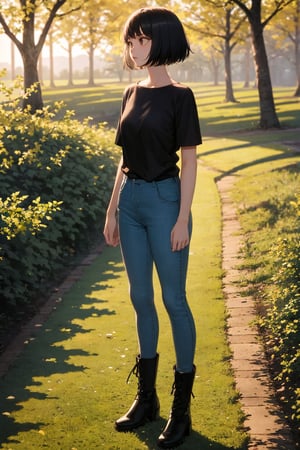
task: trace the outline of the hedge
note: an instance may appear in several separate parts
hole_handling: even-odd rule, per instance
[[[275,375],[275,379],[278,389],[281,394],[281,400],[290,411],[290,419],[297,429],[300,425],[300,386],[299,382],[300,378],[300,247],[299,234],[278,239],[269,251],[274,262],[274,271],[269,288],[267,291],[266,299],[269,305],[266,316],[260,320],[260,324],[263,328],[267,339],[267,351],[271,359]],[[294,207],[295,214],[299,225],[300,211],[300,195],[296,201],[290,202]]]
[[[86,251],[93,240],[101,236],[104,215],[114,178],[118,156],[114,144],[114,131],[107,128],[105,124],[91,126],[88,118],[82,123],[73,119],[73,112],[67,110],[61,120],[55,119],[64,106],[59,102],[31,115],[30,109],[22,110],[19,106],[19,101],[11,99],[12,91],[2,85],[2,94],[8,99],[0,105],[0,290],[1,294],[0,313],[0,324],[2,328],[12,321],[20,320],[35,308],[36,301],[47,289],[53,280],[70,259],[79,252]]]
[[[242,251],[245,279],[241,279],[241,285],[248,284],[247,294],[255,296],[258,316],[257,320],[268,361],[278,399],[295,433],[295,440],[299,442],[300,434],[300,316],[300,246],[299,235],[300,229],[299,162],[279,169],[266,172],[253,176],[246,177],[238,183],[235,195],[240,207],[240,220],[243,228],[244,244]],[[249,194],[249,186],[251,182],[251,188]]]

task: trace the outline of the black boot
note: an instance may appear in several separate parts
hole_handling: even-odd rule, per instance
[[[192,388],[196,369],[194,365],[192,373],[181,373],[177,372],[174,366],[175,374],[175,380],[172,389],[172,393],[174,393],[174,397],[169,419],[164,430],[162,432],[158,439],[158,446],[166,449],[175,447],[181,444],[186,436],[190,434],[191,428],[190,401],[192,393]]]
[[[124,431],[122,432],[130,431],[142,425],[147,421],[152,421],[158,418],[160,409],[159,400],[157,396],[155,387],[158,362],[158,353],[155,358],[149,359],[140,358],[139,355],[136,359],[136,364],[130,373],[128,379],[133,372],[138,378],[138,389],[136,397],[132,405],[126,414],[120,418],[115,423],[115,427],[117,431]]]

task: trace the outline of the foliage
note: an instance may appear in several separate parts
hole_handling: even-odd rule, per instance
[[[7,240],[14,238],[19,234],[28,230],[34,235],[38,231],[47,226],[41,221],[45,218],[47,220],[51,220],[51,213],[59,209],[58,205],[62,203],[55,201],[42,204],[39,197],[33,200],[31,205],[29,205],[26,210],[20,205],[29,197],[25,195],[21,197],[19,192],[15,192],[3,201],[0,197],[0,214],[2,225],[0,229],[0,234],[6,236]]]
[[[300,197],[298,193],[295,197],[295,192],[299,192],[299,176],[298,165],[285,169],[273,172],[267,176],[263,174],[253,182],[247,181],[245,193],[247,199],[241,212],[241,220],[246,239],[246,243],[243,254],[246,259],[245,268],[250,271],[248,282],[252,287],[252,291],[257,298],[260,314],[258,323],[263,333],[266,352],[269,357],[277,389],[290,421],[295,425],[295,429],[299,428],[300,418],[300,388],[299,384],[300,374],[300,244],[299,239]],[[261,201],[255,204],[251,203],[253,198],[257,198],[258,194]]]
[[[284,393],[281,398],[287,403],[292,403],[292,419],[296,422],[300,423],[300,388],[299,384],[300,376],[300,244],[298,235],[279,239],[277,243],[271,248],[271,255],[274,260],[274,274],[271,279],[271,286],[268,292],[267,298],[270,303],[270,307],[266,316],[262,321],[268,336],[268,341],[267,343],[270,355],[276,365],[277,374],[276,379],[279,383]],[[300,215],[300,195],[297,201],[292,202],[299,220]]]
[[[106,128],[105,124],[90,126],[88,117],[82,124],[72,118],[73,112],[68,110],[59,121],[55,119],[63,106],[59,101],[32,115],[28,110],[21,110],[19,99],[12,99],[13,89],[2,88],[2,93],[8,100],[0,106],[0,224],[1,228],[0,241],[0,273],[1,295],[0,318],[6,321],[8,317],[20,318],[33,307],[34,299],[49,286],[50,281],[64,266],[71,256],[86,248],[93,239],[96,233],[100,236],[101,224],[115,172],[115,156],[113,147],[113,131]]]

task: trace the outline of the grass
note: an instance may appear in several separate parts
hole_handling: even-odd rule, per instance
[[[194,89],[197,101],[202,128],[205,135],[224,135],[247,130],[256,130],[259,122],[259,106],[258,93],[256,88],[243,88],[241,84],[235,84],[234,91],[237,103],[224,103],[224,86],[213,87],[210,85],[197,84]],[[276,110],[280,120],[282,127],[293,127],[300,126],[300,110],[299,105],[300,101],[299,97],[293,97],[293,89],[289,88],[274,88],[274,99],[276,106]]]
[[[135,394],[136,384],[134,379],[127,387],[125,380],[134,362],[134,358],[137,351],[135,327],[132,308],[128,300],[127,283],[120,256],[119,250],[106,248],[58,305],[56,311],[43,326],[1,384],[2,408],[1,430],[4,434],[2,448],[29,450],[42,448],[61,449],[73,448],[80,449],[154,449],[157,437],[168,415],[171,399],[170,392],[173,379],[172,367],[174,362],[169,322],[161,302],[159,289],[156,279],[157,304],[159,309],[161,334],[159,346],[160,358],[158,388],[162,407],[160,420],[134,433],[120,434],[113,431],[113,421],[128,408]],[[224,333],[225,313],[222,292],[220,257],[220,205],[214,182],[215,173],[205,171],[200,165],[198,186],[194,206],[194,222],[196,227],[191,247],[188,295],[196,320],[198,338],[196,358],[197,376],[194,389],[193,414],[194,431],[181,449],[242,449],[247,438],[246,433],[241,430],[242,416],[228,361],[230,356]]]
[[[245,236],[244,240],[243,267],[247,269],[247,281],[249,288],[251,287],[259,302],[263,305],[263,300],[259,300],[261,293],[258,287],[263,281],[268,286],[274,270],[274,259],[271,255],[270,248],[282,237],[290,238],[299,233],[299,219],[291,214],[290,202],[295,200],[296,194],[300,195],[300,162],[298,157],[293,164],[276,168],[271,171],[245,176],[237,182],[233,195],[236,202],[239,207],[239,219]]]
[[[168,319],[161,302],[158,284],[155,278],[161,331],[159,345],[160,361],[157,385],[161,403],[161,419],[133,433],[122,434],[114,432],[113,421],[129,407],[137,390],[135,379],[127,386],[125,380],[133,364],[137,350],[133,311],[128,299],[127,282],[118,249],[106,248],[92,265],[86,268],[83,276],[62,299],[49,319],[38,331],[14,365],[0,382],[1,401],[0,436],[1,448],[17,450],[58,449],[99,450],[155,449],[156,439],[168,415],[171,400],[170,391],[173,378],[172,369],[174,356]],[[205,141],[199,149],[199,172],[193,209],[194,225],[188,280],[188,297],[195,316],[198,334],[196,354],[197,375],[194,390],[195,398],[192,402],[193,432],[181,449],[221,450],[246,448],[247,434],[242,428],[243,418],[229,363],[230,354],[225,335],[226,314],[222,291],[221,248],[221,220],[219,199],[215,182],[220,177],[236,173],[239,188],[246,196],[248,191],[258,201],[265,194],[257,189],[257,180],[274,170],[299,163],[299,155],[291,143],[299,140],[297,131],[290,129],[263,132],[252,129],[258,120],[256,90],[237,90],[236,95],[242,103],[228,105],[223,103],[224,87],[217,88],[194,84],[193,88],[197,99]],[[45,90],[45,100],[62,99],[68,101],[68,108],[78,108],[79,117],[91,115],[93,106],[98,120],[103,121],[102,111],[108,112],[107,117],[117,117],[123,85],[111,84],[89,89],[75,88],[71,90]],[[280,120],[285,124],[300,125],[298,101],[291,96],[292,89],[281,89],[276,92],[280,108]],[[96,92],[99,102],[95,103]]]
[[[259,119],[259,111],[258,94],[256,88],[243,88],[241,84],[235,84],[234,90],[238,103],[224,103],[225,88],[223,84],[216,86],[206,83],[189,83],[195,94],[198,107],[202,130],[204,136],[223,135],[230,133],[256,129]],[[116,125],[120,110],[120,103],[123,92],[128,83],[110,82],[103,82],[94,87],[76,86],[71,88],[59,87],[55,89],[45,88],[43,92],[45,103],[62,100],[67,104],[68,109],[76,109],[76,116],[80,119],[90,116],[94,118],[94,122],[107,121],[112,127]],[[277,112],[283,127],[300,127],[300,99],[293,96],[294,88],[286,87],[273,89]]]
[[[127,283],[118,250],[107,248],[91,267],[87,268],[84,276],[63,299],[56,312],[43,327],[14,367],[3,381],[1,388],[6,415],[2,416],[1,430],[5,430],[7,442],[2,448],[20,448],[24,450],[34,448],[87,448],[91,449],[106,448],[155,448],[155,442],[163,421],[148,426],[143,433],[122,435],[113,432],[112,421],[129,406],[135,392],[135,382],[126,387],[125,379],[133,363],[136,347],[135,329],[132,308],[128,301]],[[221,289],[220,245],[220,205],[214,182],[214,174],[199,167],[199,182],[194,205],[194,220],[196,229],[192,240],[189,279],[189,297],[196,319],[199,336],[196,361],[198,370],[194,391],[196,399],[193,403],[195,432],[182,448],[213,448],[218,449],[241,448],[246,436],[239,428],[242,419],[228,363],[229,353],[224,335],[225,315]],[[171,400],[170,393],[174,356],[172,351],[166,351],[170,346],[170,330],[167,317],[161,305],[158,286],[156,282],[161,321],[160,351],[161,355],[158,383],[163,418],[166,419]],[[28,423],[28,417],[36,419]],[[213,241],[213,246],[204,244]]]

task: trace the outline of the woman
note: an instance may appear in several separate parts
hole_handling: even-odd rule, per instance
[[[174,368],[174,398],[168,422],[158,439],[158,445],[162,448],[170,448],[179,445],[189,433],[191,428],[190,401],[195,373],[194,358],[196,336],[194,320],[186,299],[185,288],[191,231],[191,208],[196,178],[196,146],[202,142],[194,96],[191,90],[173,80],[168,73],[167,66],[185,60],[191,51],[182,24],[174,13],[164,8],[155,7],[140,9],[130,16],[124,28],[124,62],[129,69],[146,68],[147,78],[128,87],[124,93],[120,118],[116,136],[116,144],[122,147],[122,156],[117,172],[114,186],[107,212],[104,233],[107,244],[114,246],[120,244],[130,286],[130,296],[136,314],[139,351],[133,371],[138,377],[138,393],[132,405],[125,415],[116,421],[115,426],[118,431],[129,431],[144,424],[148,420],[153,420],[159,416],[159,402],[155,388],[158,359],[157,347],[159,330],[158,318],[154,302],[152,274],[155,263],[161,286],[163,301],[170,319],[176,356],[176,364]],[[179,179],[178,157],[177,151],[181,150],[181,170]]]

